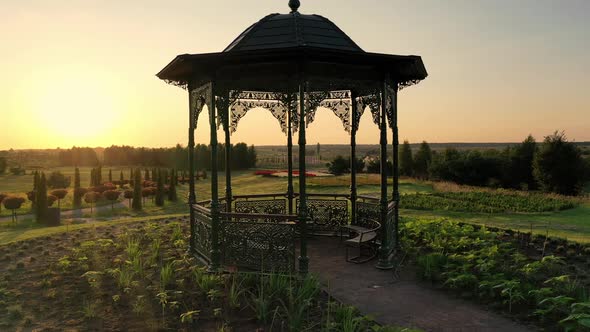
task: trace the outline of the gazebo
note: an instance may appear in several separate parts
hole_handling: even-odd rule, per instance
[[[221,53],[179,55],[157,74],[160,79],[188,90],[189,104],[188,156],[189,160],[190,251],[207,263],[211,271],[243,269],[252,270],[308,272],[308,237],[320,235],[338,236],[344,227],[352,231],[367,229],[377,222],[376,238],[377,268],[392,269],[398,246],[398,224],[399,220],[397,92],[426,78],[428,74],[420,57],[382,54],[365,52],[331,21],[321,16],[299,13],[299,0],[289,0],[289,14],[270,14],[248,28]],[[286,192],[239,196],[232,194],[230,167],[225,168],[225,196],[220,196],[218,186],[218,146],[217,128],[223,126],[226,166],[231,164],[231,137],[243,115],[255,108],[265,108],[278,120],[282,130],[286,135],[288,176]],[[341,120],[344,130],[350,134],[351,171],[349,195],[335,194],[307,194],[306,189],[306,127],[312,122],[319,107],[328,108]],[[380,194],[378,198],[358,195],[356,180],[356,135],[361,117],[367,108],[380,131]],[[211,198],[206,201],[198,201],[195,189],[194,135],[199,115],[206,106],[209,113],[211,157]],[[394,172],[391,193],[387,184],[388,127],[391,131]],[[293,137],[296,133],[298,141],[298,192],[293,185]]]

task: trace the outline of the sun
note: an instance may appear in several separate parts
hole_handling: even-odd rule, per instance
[[[32,112],[38,127],[42,132],[46,133],[56,141],[67,142],[72,145],[89,144],[98,144],[101,138],[108,136],[108,132],[117,126],[116,120],[117,106],[116,94],[109,79],[99,74],[94,75],[80,74],[71,71],[57,76],[47,77],[36,82],[36,91],[31,91],[33,100],[32,107]]]

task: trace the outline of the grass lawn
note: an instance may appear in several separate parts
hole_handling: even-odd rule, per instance
[[[406,210],[401,211],[401,216],[413,216],[431,218],[446,218],[466,222],[528,231],[532,228],[534,233],[541,233],[582,242],[590,242],[590,202],[586,201],[576,208],[560,212],[538,213],[497,213],[491,214],[434,210],[428,211]],[[179,201],[174,203],[166,202],[165,207],[156,207],[149,198],[143,211],[138,212],[125,208],[120,208],[113,211],[106,209],[92,214],[86,213],[84,217],[110,221],[114,218],[135,218],[188,213],[187,204],[188,185],[177,186]],[[239,171],[232,174],[232,187],[234,195],[239,195],[286,192],[288,179],[253,175],[254,171]],[[335,177],[307,177],[308,193],[329,193],[346,194],[350,192],[350,177],[346,175]],[[453,188],[413,179],[400,179],[400,194],[423,193],[430,193],[434,191],[461,190],[460,186],[453,185]],[[30,190],[32,179],[31,175],[19,176],[5,175],[0,177],[0,192],[17,193],[23,194],[25,190]],[[380,176],[375,174],[359,174],[357,179],[359,195],[378,195]],[[11,234],[21,234],[26,230],[30,231],[40,229],[31,221],[22,220],[18,226],[3,225],[0,229],[0,243]],[[210,182],[207,178],[196,182],[197,200],[205,200],[210,198]],[[89,184],[90,168],[80,168],[82,185]],[[223,171],[219,175],[219,196],[225,196],[225,177]],[[121,169],[127,179],[129,175],[129,167],[119,168],[113,167],[113,178],[118,178]],[[62,203],[62,208],[66,209],[71,206],[71,193]],[[65,174],[73,176],[73,168],[56,168]],[[20,213],[28,213],[31,205],[21,208]],[[108,168],[103,168],[103,178],[108,175]],[[298,190],[298,180],[295,176],[294,189]],[[8,215],[9,211],[2,209],[2,215]],[[388,182],[391,186],[391,177]],[[590,185],[585,189],[590,190]]]
[[[400,216],[404,216],[428,218],[445,218],[457,221],[518,230],[525,232],[529,232],[532,227],[533,233],[546,235],[547,234],[551,237],[560,237],[575,241],[586,243],[590,243],[590,203],[585,203],[575,208],[559,212],[537,213],[517,213],[483,214],[463,212],[437,211],[400,210]]]

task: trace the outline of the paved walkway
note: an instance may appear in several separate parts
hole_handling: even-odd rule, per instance
[[[345,252],[337,239],[329,238],[314,238],[309,243],[310,270],[320,277],[321,281],[329,288],[329,293],[341,302],[352,305],[360,309],[363,314],[371,314],[378,323],[417,328],[427,331],[462,332],[496,331],[509,332],[521,332],[533,330],[495,313],[475,303],[464,301],[438,290],[432,289],[418,282],[413,271],[402,270],[398,278],[394,282],[393,271],[381,271],[373,267],[377,261],[360,264],[346,263]]]

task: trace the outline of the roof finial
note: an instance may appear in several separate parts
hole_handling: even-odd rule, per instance
[[[290,0],[289,3],[289,7],[291,8],[291,12],[293,13],[298,11],[298,9],[300,6],[300,1],[298,0]]]

